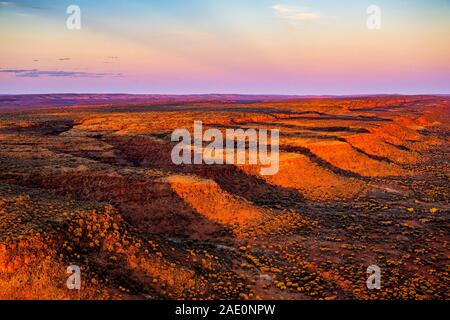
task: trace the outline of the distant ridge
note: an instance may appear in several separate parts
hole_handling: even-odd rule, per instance
[[[207,101],[244,102],[253,103],[270,101],[312,99],[328,99],[345,97],[350,98],[379,97],[396,96],[402,96],[391,94],[367,95],[349,95],[345,96],[331,95],[257,95],[235,94],[202,94],[180,95],[158,94],[35,94],[5,95],[0,95],[0,109],[14,109],[18,110],[40,108],[69,107],[76,106],[99,105],[116,106],[124,104],[139,104],[165,102],[173,102],[182,101],[186,102]],[[436,96],[446,96],[444,95],[433,95]],[[429,95],[419,95],[423,97]]]
[[[226,94],[200,94],[186,95],[140,94],[25,94],[23,95],[0,95],[0,108],[5,109],[23,109],[36,108],[59,107],[67,107],[79,105],[106,105],[113,106],[123,104],[150,103],[161,102],[192,101],[219,101],[242,102],[260,102],[274,100],[283,100],[298,99],[302,97],[298,96],[278,95],[248,95]]]

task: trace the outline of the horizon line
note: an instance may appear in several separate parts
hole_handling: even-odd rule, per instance
[[[380,93],[359,93],[337,94],[294,94],[272,93],[219,93],[215,92],[209,93],[148,93],[112,92],[107,93],[105,92],[45,92],[41,93],[0,93],[0,96],[22,96],[45,95],[51,96],[52,95],[120,95],[143,96],[227,96],[231,95],[238,96],[256,96],[291,97],[347,97],[380,96],[450,96],[450,93],[388,93],[384,92]]]

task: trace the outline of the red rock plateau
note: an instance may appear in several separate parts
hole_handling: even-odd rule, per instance
[[[36,96],[2,96],[0,118],[0,299],[449,299],[449,175],[450,98],[435,96],[320,97],[314,98],[239,96],[210,96],[40,95]],[[258,165],[174,165],[171,160],[171,133],[178,128],[192,129],[194,120],[203,122],[203,128],[280,129],[280,171],[274,176],[262,176]],[[66,268],[71,265],[81,266],[82,288],[74,291],[68,290]],[[370,265],[377,265],[382,269],[381,290],[367,290],[367,269]]]

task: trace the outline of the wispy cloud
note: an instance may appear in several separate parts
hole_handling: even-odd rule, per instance
[[[13,2],[5,1],[0,1],[0,6],[5,7],[13,7],[17,5]]]
[[[21,17],[33,17],[33,15],[28,13],[19,12],[15,14],[16,16]]]
[[[279,16],[284,19],[291,21],[307,21],[316,20],[320,19],[320,15],[317,13],[313,12],[282,4],[280,4],[272,6],[272,8],[277,14]]]
[[[6,73],[13,74],[17,77],[26,77],[30,78],[47,77],[61,77],[84,78],[93,78],[114,77],[122,77],[123,75],[119,73],[95,73],[89,72],[67,71],[50,71],[34,69],[0,69],[0,73]]]
[[[28,4],[29,3],[25,3],[18,1],[0,1],[0,7],[20,8],[27,8],[29,9],[44,10],[49,8],[37,6]]]
[[[70,58],[60,58],[57,60],[62,61],[69,61],[72,59]]]

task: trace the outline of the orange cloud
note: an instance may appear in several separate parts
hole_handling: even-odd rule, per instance
[[[305,11],[297,8],[281,4],[276,5],[272,6],[272,8],[281,18],[293,21],[301,21],[316,20],[320,19],[320,15],[316,13],[312,12]]]

